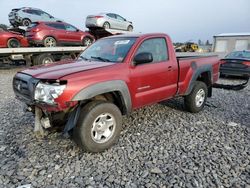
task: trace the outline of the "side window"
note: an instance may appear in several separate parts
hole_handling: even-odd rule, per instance
[[[111,13],[110,13],[108,14],[107,15],[107,16],[112,18],[116,19],[116,15]]]
[[[65,27],[67,31],[71,31],[76,32],[78,29],[71,25],[67,25],[69,24],[65,25]]]
[[[123,21],[125,21],[125,19],[118,15],[116,15],[117,19]]]
[[[23,12],[30,14],[35,14],[33,10],[31,9],[24,9]]]
[[[47,23],[46,25],[53,28],[58,29],[60,29],[65,30],[65,26],[62,24],[51,23]]]
[[[166,61],[168,60],[168,51],[166,43],[166,40],[163,38],[152,38],[154,39],[150,39],[146,40],[141,44],[136,53],[135,56],[140,53],[144,52],[148,52],[152,54],[153,58],[153,63],[157,62]]]
[[[32,14],[40,16],[41,15],[41,11],[37,10],[31,10],[32,12]]]
[[[47,13],[42,11],[41,12],[40,10],[40,15],[50,18],[52,16]]]

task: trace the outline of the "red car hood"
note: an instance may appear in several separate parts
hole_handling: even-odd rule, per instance
[[[46,65],[32,67],[28,69],[23,70],[22,73],[24,73],[30,75],[35,78],[42,79],[59,79],[64,76],[75,73],[83,71],[88,70],[94,69],[107,66],[114,65],[114,63],[104,62],[90,61],[92,62],[81,60],[73,61],[67,60],[69,61],[62,61],[57,63]]]

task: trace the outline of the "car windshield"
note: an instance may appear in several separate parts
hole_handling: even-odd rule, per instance
[[[114,38],[107,38],[99,40],[86,49],[80,56],[81,59],[88,60],[92,61],[91,60],[107,62],[123,62],[127,54],[132,46],[135,42],[136,38],[134,37],[116,37]]]
[[[233,52],[229,54],[224,58],[226,58],[230,59],[231,58],[239,58],[250,59],[250,51],[237,51]]]

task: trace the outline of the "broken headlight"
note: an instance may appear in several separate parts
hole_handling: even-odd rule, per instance
[[[38,101],[43,102],[50,104],[55,104],[54,99],[58,98],[63,92],[63,91],[66,87],[66,85],[65,84],[61,85],[58,83],[54,83],[52,84],[39,82],[35,88],[34,99]]]

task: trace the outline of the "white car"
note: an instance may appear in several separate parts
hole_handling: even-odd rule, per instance
[[[87,16],[86,22],[85,24],[87,28],[93,28],[98,27],[106,29],[115,29],[122,30],[133,31],[133,26],[132,22],[128,21],[120,15],[112,13],[100,13],[102,14],[95,15],[91,15]]]
[[[53,22],[58,21],[62,21],[39,9],[28,7],[21,7],[23,8],[18,8],[12,9],[8,16],[9,16],[9,21],[11,25],[16,26],[24,26],[29,27],[32,22],[43,21],[51,21]]]

